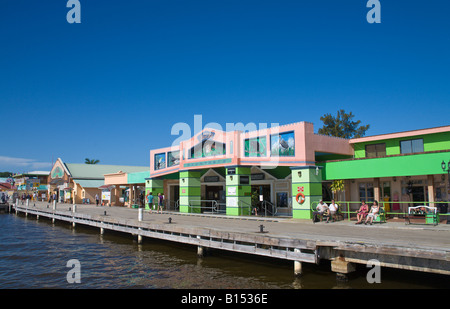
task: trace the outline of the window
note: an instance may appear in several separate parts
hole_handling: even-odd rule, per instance
[[[373,202],[374,198],[374,192],[373,183],[359,183],[359,191],[360,201],[365,200],[366,203],[371,202]]]
[[[386,144],[384,143],[380,144],[367,145],[365,146],[366,156],[366,158],[372,158],[381,157],[385,157],[386,155]]]
[[[417,153],[424,152],[423,139],[416,139],[412,140],[400,141],[400,150],[401,154],[413,153]]]
[[[288,192],[278,192],[276,193],[277,197],[277,207],[280,208],[284,208],[288,207]]]

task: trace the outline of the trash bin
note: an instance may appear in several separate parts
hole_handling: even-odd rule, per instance
[[[439,214],[433,213],[427,213],[426,216],[425,221],[426,219],[426,224],[430,224],[437,225],[439,221]]]

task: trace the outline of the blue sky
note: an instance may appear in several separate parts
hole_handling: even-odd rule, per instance
[[[35,170],[49,170],[52,161],[59,157],[70,163],[82,163],[86,157],[100,160],[102,164],[149,165],[149,149],[169,146],[178,136],[171,135],[171,127],[180,121],[194,127],[194,115],[202,115],[203,125],[213,121],[225,127],[227,123],[288,123],[307,121],[314,123],[316,133],[322,124],[320,116],[342,109],[353,112],[363,124],[370,124],[369,135],[448,125],[447,110],[450,100],[450,3],[446,1],[381,0],[381,24],[368,24],[366,0],[280,1],[268,0],[169,0],[127,1],[81,0],[81,24],[69,24],[66,19],[67,1],[0,0],[0,101],[3,131],[0,155],[0,171],[21,172]]]

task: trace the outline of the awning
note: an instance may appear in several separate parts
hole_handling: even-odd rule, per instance
[[[99,189],[106,190],[111,190],[115,188],[115,185],[103,185],[99,187]]]
[[[103,185],[104,185],[104,180],[102,179],[98,180],[94,179],[73,179],[73,181],[81,186],[81,187],[86,188],[98,188]]]
[[[68,182],[66,181],[65,180],[60,178],[55,178],[57,179],[51,179],[50,183],[48,184],[55,185],[60,185]]]

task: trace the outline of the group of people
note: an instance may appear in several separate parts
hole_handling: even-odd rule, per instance
[[[371,226],[373,221],[379,214],[380,209],[377,201],[375,200],[369,211],[369,206],[366,204],[364,200],[362,200],[361,205],[357,213],[357,222],[354,224],[360,224],[364,223],[365,224],[369,223]]]
[[[158,193],[157,200],[157,213],[162,213],[163,209],[164,199],[164,194]],[[148,206],[149,204],[150,213],[152,213],[154,202],[154,197],[151,191],[147,196],[146,195]]]
[[[362,200],[361,205],[357,213],[357,222],[354,224],[368,224],[372,225],[374,219],[376,219],[380,212],[380,208],[377,201],[374,201],[372,206],[370,207],[366,204],[364,200]],[[333,222],[337,220],[337,214],[339,207],[333,199],[329,205],[328,205],[321,200],[320,201],[316,208],[316,211],[313,212],[313,221],[315,222],[320,221],[320,217],[325,218],[328,224],[330,217],[333,218]]]
[[[328,205],[321,200],[320,201],[316,208],[316,210],[313,214],[313,218],[314,222],[319,221],[320,217],[324,218],[325,216],[326,218],[326,223],[330,222],[329,221],[330,216],[331,217],[333,218],[333,222],[337,220],[337,214],[339,207],[335,202],[334,198],[330,204],[331,205]]]

